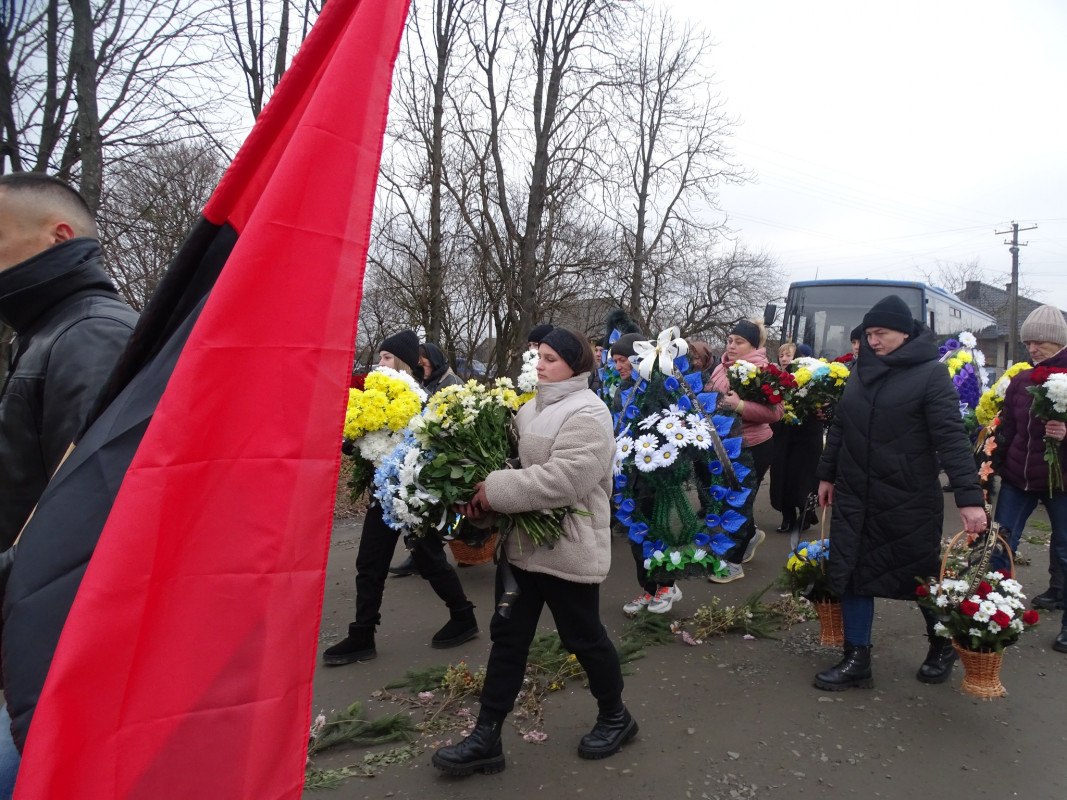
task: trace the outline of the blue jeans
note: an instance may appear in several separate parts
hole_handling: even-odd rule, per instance
[[[843,627],[846,643],[858,646],[871,646],[874,611],[874,598],[870,596],[864,596],[847,593],[841,597]],[[920,606],[925,622],[928,637],[932,637],[935,623],[937,619],[934,613]]]
[[[1048,491],[1024,491],[1002,480],[994,520],[1007,529],[1007,537],[1014,555],[1027,521],[1039,502],[1044,504],[1052,526],[1051,549],[1051,558],[1058,563],[1061,572],[1067,568],[1067,492],[1057,492],[1050,497]],[[1010,567],[1007,555],[997,551],[991,560],[991,569],[1003,569],[1007,571]],[[1067,610],[1060,625],[1067,627]]]
[[[0,708],[0,800],[10,800],[13,794],[20,764],[20,755],[13,741],[10,731],[11,722],[5,703]]]

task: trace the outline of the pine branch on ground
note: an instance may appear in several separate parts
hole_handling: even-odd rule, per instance
[[[313,727],[308,746],[308,755],[311,756],[330,748],[345,744],[368,746],[395,741],[410,741],[413,737],[413,724],[409,716],[403,713],[398,713],[369,720],[363,717],[362,704],[357,701],[344,710],[336,713],[329,719],[319,718]]]

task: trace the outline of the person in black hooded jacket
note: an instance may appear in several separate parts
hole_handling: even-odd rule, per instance
[[[938,574],[943,522],[943,493],[939,480],[940,467],[948,474],[966,531],[978,533],[986,528],[987,518],[971,448],[960,417],[958,397],[944,364],[939,362],[936,342],[930,330],[914,319],[906,303],[894,294],[878,301],[864,317],[861,355],[836,410],[818,470],[820,506],[833,505],[828,573],[831,585],[841,598],[846,641],[842,662],[816,676],[815,686],[827,690],[873,686],[870,659],[874,598],[914,599],[918,579]],[[933,634],[934,616],[924,611],[930,648],[916,678],[926,683],[941,683],[949,677],[956,656],[950,640]]]
[[[425,342],[420,345],[419,367],[423,372],[423,382],[427,395],[432,397],[440,389],[464,383],[451,369],[442,351],[434,344],[430,342]]]
[[[36,172],[0,176],[0,319],[16,332],[13,354],[0,396],[0,551],[0,597],[16,555],[14,544],[48,482],[83,429],[136,323],[137,315],[120,297],[103,268],[94,217],[79,194],[58,180]],[[0,703],[0,798],[11,797],[19,764],[6,706]]]

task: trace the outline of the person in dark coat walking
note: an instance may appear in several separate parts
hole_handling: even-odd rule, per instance
[[[774,440],[773,457],[770,468],[770,499],[772,507],[782,513],[782,522],[776,530],[780,533],[795,533],[792,546],[796,546],[801,531],[806,529],[816,522],[814,512],[807,509],[809,495],[816,494],[818,482],[815,473],[822,452],[824,427],[821,419],[812,417],[795,424],[782,420],[771,425]],[[787,342],[779,346],[778,364],[785,370],[796,357],[811,357],[811,347]]]
[[[877,302],[862,320],[865,335],[859,360],[839,402],[818,469],[820,506],[833,505],[827,576],[841,599],[846,642],[842,662],[815,676],[815,687],[827,690],[872,686],[871,641],[875,597],[914,600],[917,580],[939,573],[944,508],[939,472],[942,467],[949,477],[966,532],[979,533],[987,527],[983,496],[969,442],[960,417],[958,397],[944,364],[938,362],[938,347],[931,331],[913,318],[907,304],[894,294]],[[930,647],[916,678],[929,684],[947,680],[956,656],[950,640],[933,634],[934,616],[924,610]]]
[[[996,438],[998,452],[994,452],[997,473],[1001,478],[995,518],[1008,538],[1013,554],[1016,549],[1027,520],[1039,501],[1045,505],[1052,528],[1050,555],[1050,574],[1054,580],[1067,571],[1067,490],[1050,491],[1049,467],[1044,458],[1046,437],[1058,441],[1061,464],[1067,462],[1067,448],[1064,444],[1067,424],[1054,420],[1044,422],[1032,413],[1032,397],[1027,391],[1034,370],[1023,370],[1012,378],[1006,391]],[[1058,307],[1046,305],[1036,308],[1023,323],[1020,334],[1035,367],[1067,368],[1067,323]],[[1033,600],[1035,607],[1063,606],[1062,592],[1054,585]],[[1061,629],[1052,646],[1057,652],[1067,652],[1067,611],[1061,621]],[[998,551],[991,560],[990,569],[1009,569],[1008,555]]]

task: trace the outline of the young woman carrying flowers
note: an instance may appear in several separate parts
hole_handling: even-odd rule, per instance
[[[586,513],[566,515],[562,522],[564,533],[552,547],[540,546],[518,525],[505,543],[508,564],[498,564],[496,594],[498,602],[503,598],[508,568],[520,592],[510,600],[507,617],[498,610],[491,623],[492,644],[476,727],[464,741],[437,750],[431,762],[440,770],[460,776],[501,771],[506,766],[501,741],[501,727],[523,685],[527,656],[543,607],[548,604],[563,645],[575,655],[588,676],[589,687],[600,708],[595,726],[579,743],[578,756],[594,760],[612,755],[637,733],[637,724],[622,702],[623,680],[617,654],[599,617],[599,589],[610,568],[610,493],[615,449],[610,412],[588,386],[589,371],[593,368],[593,351],[582,335],[556,327],[541,340],[537,369],[539,381],[536,397],[521,408],[515,417],[520,467],[491,472],[460,511],[474,520],[487,520],[497,513],[521,513],[570,507]]]
[[[761,368],[768,366],[765,346],[766,334],[762,321],[742,319],[735,324],[728,337],[725,351],[711,378],[711,389],[719,393],[722,407],[740,415],[743,425],[743,445],[750,453],[754,464],[756,488],[752,492],[753,500],[771,464],[774,446],[770,425],[783,417],[782,403],[766,403],[744,400],[731,386],[728,370],[738,361],[742,360]],[[750,560],[759,544],[765,539],[765,532],[756,526],[754,519],[750,519],[734,536],[735,546],[724,555],[727,569],[726,574],[709,576],[709,581],[727,583],[744,577],[742,562]]]
[[[324,651],[323,658],[326,665],[340,665],[376,658],[375,630],[381,619],[380,611],[388,570],[400,532],[385,523],[381,503],[376,501],[368,507],[356,557],[356,582],[355,620],[349,625],[348,636]],[[445,555],[443,541],[435,537],[429,537],[414,542],[412,549],[412,559],[417,570],[445,603],[450,613],[450,620],[432,637],[431,646],[439,648],[457,646],[477,635],[478,629],[474,614],[474,606],[465,594],[457,574]],[[386,338],[381,344],[379,365],[413,376],[413,366],[418,364],[420,355],[418,338],[413,331],[405,330]],[[414,408],[413,416],[418,414],[419,408]]]

